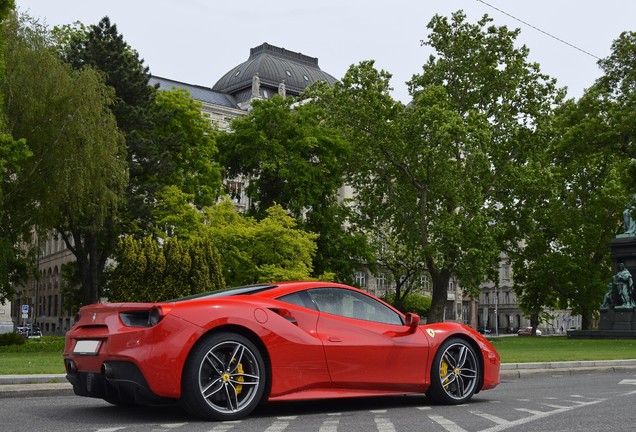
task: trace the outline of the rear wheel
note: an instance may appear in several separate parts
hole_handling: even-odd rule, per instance
[[[477,389],[481,372],[481,368],[474,349],[467,341],[457,338],[450,338],[441,345],[434,358],[431,373],[431,384],[426,396],[436,402],[453,405],[463,403],[469,400]]]
[[[266,384],[265,366],[260,352],[252,342],[239,334],[231,333],[220,333],[209,337],[194,348],[187,361],[183,372],[181,404],[186,411],[198,417],[216,420],[236,420],[247,416],[261,402]]]

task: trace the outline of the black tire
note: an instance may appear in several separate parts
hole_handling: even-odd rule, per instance
[[[467,402],[477,390],[482,372],[475,350],[469,342],[459,338],[449,338],[438,349],[433,360],[431,372],[431,384],[426,394],[428,398],[437,403],[451,405],[461,404]]]
[[[182,382],[181,406],[189,413],[200,418],[223,421],[236,420],[246,417],[258,406],[267,387],[267,374],[261,353],[251,341],[241,335],[233,333],[220,333],[209,336],[196,346],[190,354],[184,368]]]

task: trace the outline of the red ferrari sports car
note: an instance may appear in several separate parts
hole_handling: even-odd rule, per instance
[[[341,284],[313,281],[254,285],[201,294],[162,303],[104,303],[82,307],[71,330],[66,335],[64,359],[67,376],[77,395],[101,398],[113,404],[158,404],[178,402],[192,415],[213,420],[233,420],[245,417],[261,402],[308,399],[424,393],[435,403],[462,404],[481,390],[494,388],[499,382],[500,357],[491,344],[481,335],[467,326],[454,323],[420,324],[419,316],[411,313],[403,314],[379,299],[363,291]]]

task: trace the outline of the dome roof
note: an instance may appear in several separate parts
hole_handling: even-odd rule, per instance
[[[279,86],[283,83],[287,94],[293,96],[297,96],[307,87],[317,81],[324,81],[331,85],[336,81],[334,77],[322,71],[318,65],[318,59],[264,43],[251,49],[248,60],[235,67],[228,72],[213,86],[213,90],[235,96],[239,102],[243,102],[252,96],[251,92],[254,76],[258,77],[261,97],[270,97],[278,91]],[[263,91],[270,88],[272,95]]]

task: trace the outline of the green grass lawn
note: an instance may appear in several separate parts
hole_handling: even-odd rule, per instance
[[[564,336],[536,337],[527,337],[512,336],[508,337],[489,338],[501,356],[503,363],[547,362],[568,361],[603,360],[636,359],[636,340],[602,340],[568,339]],[[62,337],[45,337],[40,339],[28,339],[25,345],[15,346],[0,346],[0,375],[9,374],[64,374],[62,355],[64,341]]]
[[[0,346],[0,375],[11,374],[60,374],[64,373],[64,367],[62,356],[64,345],[64,337],[59,337],[48,336],[36,339],[27,339],[23,345],[14,345]]]
[[[511,337],[489,338],[501,356],[502,363],[550,362],[567,361],[608,360],[636,359],[636,340],[609,340],[587,339],[568,339],[564,336],[537,337],[525,336],[509,336]]]

